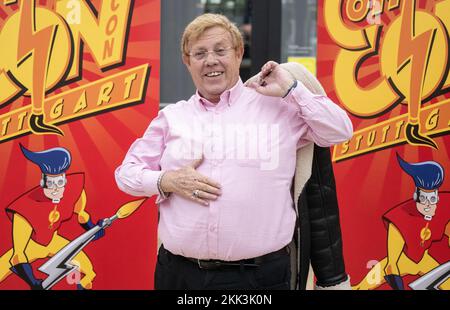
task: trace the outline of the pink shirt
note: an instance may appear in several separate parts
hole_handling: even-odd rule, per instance
[[[175,254],[193,258],[207,259],[236,260],[260,256],[280,249],[292,240],[296,217],[291,194],[291,186],[295,170],[296,149],[312,141],[321,146],[329,146],[349,139],[352,135],[352,125],[346,113],[326,97],[313,95],[300,83],[285,99],[264,96],[247,87],[240,80],[233,88],[223,93],[218,104],[213,104],[200,97],[198,92],[187,101],[181,101],[160,111],[157,117],[153,120],[142,138],[137,139],[131,146],[122,164],[115,172],[117,184],[122,191],[137,196],[152,196],[158,193],[156,182],[161,171],[178,169],[203,155],[205,159],[196,171],[220,183],[222,187],[222,195],[207,207],[173,194],[159,202],[160,215],[158,233],[166,249]]]

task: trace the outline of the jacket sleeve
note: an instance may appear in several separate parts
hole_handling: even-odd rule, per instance
[[[317,279],[317,285],[323,287],[333,286],[343,282],[348,279],[345,269],[342,246],[342,241],[339,216],[338,204],[336,194],[336,188],[330,152],[329,148],[323,148],[316,145],[314,151],[312,173],[311,177],[306,186],[306,194],[309,217],[311,255],[310,253],[311,264]]]

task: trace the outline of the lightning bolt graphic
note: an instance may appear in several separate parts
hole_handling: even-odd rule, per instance
[[[40,271],[47,274],[48,276],[42,283],[43,288],[47,290],[52,287],[79,266],[71,263],[72,259],[86,246],[95,238],[95,234],[100,230],[111,226],[113,222],[119,219],[123,219],[128,217],[136,211],[147,199],[138,199],[140,200],[131,201],[121,206],[117,212],[112,216],[103,220],[101,226],[97,225],[84,233],[74,240],[69,243],[59,251],[51,258],[40,267],[37,269]]]
[[[404,0],[402,4],[402,20],[398,54],[398,74],[409,64],[411,68],[410,85],[410,89],[408,101],[408,106],[409,112],[408,123],[405,129],[406,138],[409,143],[415,145],[425,145],[437,149],[437,145],[431,138],[424,136],[420,133],[420,124],[419,120],[422,94],[422,89],[425,79],[433,41],[436,34],[436,29],[429,30],[421,34],[416,36],[415,25],[415,12],[416,0]]]
[[[33,62],[32,73],[33,74],[31,88],[32,113],[29,119],[30,129],[37,134],[43,134],[50,133],[63,135],[62,131],[56,127],[45,123],[44,118],[44,105],[46,81],[53,42],[57,31],[57,26],[49,26],[36,32],[36,0],[21,1],[20,24],[18,50],[18,67],[26,60],[31,57]]]
[[[97,225],[68,244],[55,255],[40,267],[38,269],[42,272],[48,274],[48,277],[42,283],[44,289],[48,290],[79,266],[76,265],[71,263],[71,262],[78,253],[93,240],[97,232],[111,224],[111,219],[108,223],[101,227]]]

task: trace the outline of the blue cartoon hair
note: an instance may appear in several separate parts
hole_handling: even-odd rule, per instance
[[[20,143],[20,147],[22,152],[26,158],[35,164],[38,165],[42,173],[46,175],[55,175],[64,173],[69,167],[71,163],[71,154],[67,149],[60,147],[53,148],[39,152],[34,152],[29,150]]]
[[[397,157],[400,167],[409,175],[413,178],[416,187],[426,190],[435,190],[439,188],[442,184],[444,179],[444,171],[442,167],[439,163],[433,161],[429,161],[416,163],[409,163],[403,160],[397,153]]]

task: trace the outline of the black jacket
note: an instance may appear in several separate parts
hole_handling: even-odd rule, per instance
[[[331,159],[330,149],[320,147],[315,144],[312,166],[311,176],[300,194],[298,204],[298,218],[297,233],[294,239],[299,250],[299,262],[298,289],[305,289],[306,285],[309,267],[310,261],[317,279],[316,284],[323,287],[336,285],[346,280],[347,276],[345,269],[343,256],[341,230],[340,228],[338,204],[336,194],[336,188]]]

